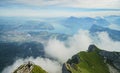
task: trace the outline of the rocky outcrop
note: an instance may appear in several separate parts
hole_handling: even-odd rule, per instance
[[[108,64],[107,65],[109,68],[110,73],[120,73],[119,71],[112,66]]]
[[[68,69],[66,65],[68,64],[64,63],[62,67],[62,73],[71,73]]]
[[[72,63],[77,64],[80,62],[80,57],[78,55],[74,55],[73,57],[72,55],[72,59],[70,59],[66,62],[69,63],[71,66]]]
[[[29,61],[27,64],[21,65],[20,68],[19,66],[17,70],[12,73],[31,73],[32,69],[33,69],[34,65],[33,63]]]
[[[101,50],[98,48],[93,44],[89,46],[87,51],[89,52],[93,52],[94,51],[99,52]]]
[[[69,70],[72,66],[74,68],[76,66],[74,65],[80,63],[80,57],[77,55],[73,55],[75,56],[71,56],[73,57],[66,62],[68,63],[64,63],[62,69],[62,73],[73,73]]]
[[[120,71],[120,52],[111,52],[102,50],[102,51],[99,52],[100,55],[104,57],[105,60],[106,58],[107,63],[111,64],[113,66]]]
[[[92,52],[96,50],[96,46],[93,44],[88,47],[88,52]]]

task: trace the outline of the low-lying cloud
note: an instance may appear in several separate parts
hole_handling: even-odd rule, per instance
[[[98,47],[104,50],[112,51],[116,51],[120,52],[120,41],[115,41],[110,38],[108,33],[106,32],[100,32],[102,33],[98,33],[98,41],[99,39],[98,43],[96,40],[97,43],[95,43]],[[115,36],[115,35],[114,34],[114,36]]]
[[[7,67],[1,72],[4,73],[14,73],[12,72],[18,68],[18,67],[26,62],[31,61],[37,65],[38,65],[48,72],[51,73],[61,73],[62,69],[61,71],[62,67],[61,64],[60,64],[56,61],[51,60],[47,58],[36,57],[38,58],[28,57],[30,58],[23,59],[19,59],[15,61],[13,65]]]
[[[33,0],[35,1],[31,0],[14,0],[8,1],[10,0],[3,0],[5,1],[2,0],[1,3],[3,4],[7,3],[8,4],[12,4],[10,3],[15,4],[19,4],[17,5],[21,4],[28,5],[36,6],[40,6],[44,7],[44,6],[48,7],[48,6],[63,7],[68,7],[83,8],[106,8],[110,9],[111,8],[116,8],[114,9],[119,8],[119,3],[120,1],[118,0],[85,0],[87,1],[81,0],[73,0],[75,1],[71,0],[59,0],[61,1],[57,0]]]
[[[92,44],[94,44],[98,46],[98,48],[105,50],[112,51],[120,51],[119,47],[120,43],[119,41],[115,41],[110,38],[108,33],[106,32],[101,32],[97,33],[97,36],[91,36],[89,32],[90,31],[85,30],[81,30],[77,33],[79,34],[76,34],[68,39],[69,40],[62,42],[64,41],[60,41],[55,39],[50,39],[48,42],[47,46],[45,47],[45,51],[48,56],[49,54],[49,56],[54,58],[63,63],[65,62],[75,54],[81,51],[85,51],[87,50],[89,45]]]
[[[113,51],[120,51],[119,46],[120,48],[120,42],[118,41],[113,41],[109,36],[107,32],[101,32],[97,33],[97,36],[91,36],[89,32],[90,31],[84,30],[80,30],[79,32],[71,37],[67,38],[69,39],[65,41],[61,41],[54,38],[55,39],[50,39],[45,47],[45,51],[46,55],[53,58],[57,60],[58,61],[54,61],[46,58],[40,58],[40,57],[33,59],[35,58],[20,59],[16,61],[13,65],[9,66],[8,67],[4,69],[2,73],[10,73],[14,71],[15,69],[26,61],[31,61],[40,66],[44,69],[49,73],[62,73],[61,71],[62,65],[60,64],[65,62],[75,54],[81,51],[85,51],[87,50],[89,45],[91,44],[95,44],[96,45],[100,48],[104,50]]]
[[[79,34],[75,34],[72,38],[71,36],[67,41],[61,41],[54,39],[50,39],[48,42],[47,46],[45,46],[45,50],[46,54],[54,58],[63,63],[64,62],[68,60],[68,58],[69,58],[80,51],[84,51],[87,50],[88,46],[90,45],[92,41],[89,37],[90,37],[89,33],[86,29],[86,31],[81,30],[77,33]]]
[[[120,32],[120,26],[116,24],[112,24],[108,26],[110,29],[119,30]]]

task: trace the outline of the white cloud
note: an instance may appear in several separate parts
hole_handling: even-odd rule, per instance
[[[96,44],[99,48],[110,51],[116,51],[120,52],[120,48],[119,50],[120,45],[120,41],[115,41],[110,38],[107,32],[100,32],[102,33],[98,33],[99,43],[98,40],[97,41],[98,43]]]
[[[66,17],[73,16],[93,16],[114,15],[120,15],[120,0],[10,0],[12,1],[8,0],[4,0],[6,1],[1,1],[7,3],[8,7],[10,2],[10,5],[16,4],[14,5],[17,5],[13,7],[13,9],[9,7],[9,9],[5,9],[3,4],[3,10],[1,6],[0,11],[0,16],[25,16],[32,17],[30,16],[37,17],[64,17],[68,16]],[[82,8],[87,8],[91,9],[91,11],[87,10],[89,11],[83,11],[79,10]],[[100,8],[105,9],[107,10],[103,11],[105,10],[100,11],[99,9],[102,9]],[[76,10],[75,12],[74,8],[78,8],[77,12]],[[93,10],[92,12],[92,9],[98,9],[98,11],[97,10],[95,11]],[[22,8],[18,5],[23,5]],[[119,10],[114,10],[114,9],[118,9]],[[33,7],[36,6],[36,8]],[[26,9],[23,8],[26,7]],[[52,8],[54,9],[49,9]],[[69,8],[68,10],[66,9]],[[15,7],[15,10],[14,8]],[[35,10],[32,10],[33,9]]]
[[[3,73],[12,73],[15,69],[16,71],[16,68],[23,64],[23,61],[21,60],[16,60],[18,61],[14,62],[14,64],[5,68],[4,69],[2,72]]]
[[[90,45],[92,41],[89,37],[90,37],[89,33],[90,32],[81,30],[78,32],[79,33],[70,38],[66,41],[64,42],[54,39],[49,40],[49,41],[46,47],[45,46],[45,50],[46,54],[58,60],[63,63],[67,61],[72,56],[80,51],[84,51],[87,50],[88,46]]]
[[[110,29],[119,30],[120,30],[120,26],[116,24],[111,24],[108,26]]]
[[[19,68],[18,67],[26,62],[31,61],[37,65],[38,65],[48,72],[51,73],[63,73],[61,71],[62,67],[57,61],[53,61],[49,59],[45,58],[42,58],[38,57],[34,59],[35,58],[30,57],[30,58],[23,59],[19,59],[14,62],[14,64],[5,68],[4,69],[2,72],[3,73],[11,73],[15,70],[17,69],[15,68]]]
[[[43,9],[39,10],[27,9],[0,9],[0,16],[16,16],[31,17],[38,17],[42,18],[51,17],[71,17],[69,16],[81,17],[85,16],[90,17],[103,16],[116,15],[120,15],[120,11],[85,11],[87,12],[83,11],[75,11],[75,12],[64,10],[53,10],[55,9],[47,10],[48,9],[42,10]]]
[[[95,36],[90,36],[89,31],[84,30],[80,30],[78,34],[76,34],[72,37],[68,39],[69,40],[63,42],[58,40],[54,39],[49,40],[48,44],[45,48],[45,51],[48,56],[49,54],[49,56],[54,58],[58,60],[63,63],[65,62],[75,54],[81,51],[85,51],[87,50],[89,45],[92,44],[98,45],[97,46],[97,47],[104,50],[113,51],[120,51],[119,47],[120,43],[119,41],[113,41],[106,32],[104,32],[98,33],[98,35],[97,39],[95,38],[93,37]]]
[[[50,5],[55,6],[66,7],[70,7],[85,8],[116,8],[114,9],[118,8],[118,10],[120,6],[119,2],[120,4],[120,0],[12,0],[15,2],[13,3],[18,3],[31,5],[44,6],[48,6]]]
[[[63,5],[65,6],[72,7],[85,8],[116,8],[114,9],[119,8],[119,4],[120,0],[74,0],[76,1],[72,0],[69,2],[71,3],[65,4]],[[68,0],[68,1],[69,1],[70,0]]]

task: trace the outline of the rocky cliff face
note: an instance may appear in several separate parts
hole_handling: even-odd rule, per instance
[[[120,71],[120,52],[111,52],[102,50],[102,51],[99,52],[99,53],[103,58],[104,56],[104,58],[108,64],[112,65],[114,67],[118,70]]]
[[[90,45],[87,52],[81,52],[75,55],[65,63],[63,65],[62,69],[62,73],[120,73],[120,52],[111,52],[103,50],[101,50],[94,45]]]
[[[112,52],[103,50],[99,50],[99,53],[98,54],[103,57],[106,62],[107,63],[111,65],[116,68],[116,69],[120,71],[120,52]],[[97,47],[94,45],[90,45],[88,49],[88,52],[93,52],[97,50]]]

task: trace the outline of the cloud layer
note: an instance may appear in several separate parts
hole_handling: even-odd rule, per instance
[[[116,24],[111,24],[108,26],[110,29],[119,30],[120,30],[120,26]]]
[[[31,16],[36,17],[42,17],[40,18],[47,17],[63,17],[76,16],[80,17],[81,16],[96,16],[113,15],[120,15],[120,4],[119,6],[120,0],[1,0],[0,3],[0,16],[20,16],[24,17],[22,16],[33,17]]]
[[[112,51],[116,51],[120,52],[120,41],[115,41],[110,38],[107,32],[100,32],[102,33],[98,33],[98,41],[95,41],[98,43],[95,43],[98,47],[104,50]]]
[[[113,51],[120,51],[119,47],[120,43],[119,41],[113,41],[109,36],[107,32],[103,32],[97,33],[98,35],[96,39],[95,36],[90,36],[90,35],[89,31],[85,30],[81,30],[77,33],[79,34],[75,34],[72,38],[71,36],[67,41],[64,42],[54,39],[49,40],[48,44],[45,48],[46,54],[54,58],[63,63],[68,60],[72,56],[80,51],[85,51],[87,50],[89,45],[91,44],[95,44],[96,45],[100,48],[104,50]]]
[[[10,0],[7,0],[3,1],[0,2],[4,2],[11,3],[22,4],[26,5],[41,6],[50,6],[65,7],[70,7],[85,8],[114,8],[114,9],[118,8],[119,10],[119,6],[120,0],[14,0],[8,1]]]
[[[71,56],[72,56],[80,51],[84,51],[87,50],[88,47],[91,43],[91,39],[89,38],[90,36],[88,32],[89,31],[84,31],[82,30],[77,33],[79,34],[74,35],[74,36],[69,38],[68,40],[64,42],[54,39],[49,40],[47,46],[46,45],[45,50],[46,54],[54,58],[63,63],[69,59],[67,58],[71,58]]]
[[[40,66],[44,69],[49,73],[62,73],[61,70],[62,66],[61,64],[65,62],[75,54],[81,51],[85,51],[87,50],[89,45],[92,44],[94,44],[101,49],[111,51],[116,51],[120,52],[119,46],[120,48],[120,42],[118,41],[114,41],[109,37],[108,33],[104,32],[97,33],[97,39],[96,36],[91,36],[89,32],[90,31],[84,30],[80,30],[79,32],[71,37],[66,41],[61,41],[57,40],[54,38],[55,39],[50,39],[45,47],[45,52],[47,57],[48,56],[54,59],[56,59],[56,61],[51,60],[47,58],[43,58],[39,57],[34,59],[35,58],[29,57],[31,58],[21,59],[17,60],[14,64],[5,68],[2,73],[9,73],[13,72],[16,68],[22,64],[27,61],[31,61]]]
[[[71,10],[66,10],[68,9],[64,10],[64,8],[59,10],[59,8],[57,9],[50,9],[52,10],[44,9],[37,10],[33,9],[35,10],[31,9],[23,8],[22,10],[21,8],[15,9],[7,8],[3,8],[1,9],[0,10],[0,16],[13,16],[28,17],[36,17],[43,18],[47,18],[51,17],[49,18],[54,17],[52,18],[57,17],[68,17],[72,16],[79,17],[87,17],[85,16],[90,17],[103,16],[116,15],[120,15],[120,11],[113,11],[115,10],[109,11],[93,11],[95,10],[91,11],[84,11],[84,8],[82,12],[81,10],[79,11],[80,10],[76,11],[72,11],[75,9]]]

